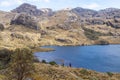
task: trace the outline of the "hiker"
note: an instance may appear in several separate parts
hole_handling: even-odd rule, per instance
[[[72,67],[71,63],[69,63],[69,67]]]

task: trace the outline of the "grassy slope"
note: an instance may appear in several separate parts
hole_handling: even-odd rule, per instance
[[[66,67],[58,66],[52,66],[48,64],[36,63],[35,66],[36,64],[36,69],[37,73],[33,76],[37,78],[36,80],[120,80],[120,74],[115,74],[115,72],[112,76],[107,74],[108,73],[102,73],[94,71],[84,69],[80,68],[79,69],[75,68]],[[40,79],[41,78],[43,79]]]

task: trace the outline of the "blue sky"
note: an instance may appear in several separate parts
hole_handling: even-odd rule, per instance
[[[9,11],[17,7],[23,3],[29,3],[37,6],[37,8],[52,8],[53,10],[57,10],[67,8],[69,7],[70,8],[80,7],[92,9],[97,10],[108,8],[112,7],[115,8],[120,8],[120,0],[0,0],[0,10]]]

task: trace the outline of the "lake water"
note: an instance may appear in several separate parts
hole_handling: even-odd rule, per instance
[[[50,61],[55,61],[59,64],[62,64],[64,62],[67,67],[71,62],[72,66],[72,67],[81,68],[86,68],[91,70],[95,70],[101,72],[120,72],[120,45],[105,45],[101,46],[99,45],[95,45],[93,46],[45,46],[45,48],[53,48],[57,51],[47,52],[38,52],[34,54],[40,59],[38,60],[45,60],[49,62]]]

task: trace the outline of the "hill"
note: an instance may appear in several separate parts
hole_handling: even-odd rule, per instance
[[[67,45],[84,45],[103,44],[119,44],[120,42],[120,9],[112,8],[110,8],[102,10],[97,11],[89,9],[86,9],[79,7],[71,9],[65,9],[57,11],[53,11],[52,9],[46,8],[38,9],[36,6],[28,4],[29,3],[24,3],[15,9],[10,12],[6,12],[2,11],[0,13],[0,18],[1,18],[0,22],[3,26],[4,24],[4,30],[0,31],[0,43],[1,47],[10,48],[19,47],[23,47],[23,46],[27,47],[31,47],[47,45],[60,45],[58,46]]]

